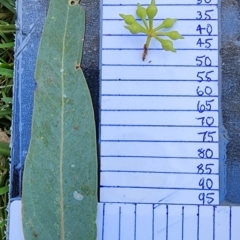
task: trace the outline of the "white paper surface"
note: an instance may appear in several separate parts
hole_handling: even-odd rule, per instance
[[[102,54],[101,61],[102,65],[101,86],[101,149],[100,202],[191,204],[215,205],[219,204],[218,149],[218,38],[218,10],[216,1],[156,1],[159,10],[155,20],[156,27],[167,17],[179,19],[171,30],[177,30],[184,36],[184,40],[173,41],[177,53],[163,51],[158,41],[152,40],[146,60],[142,61],[141,57],[146,37],[142,34],[133,35],[123,26],[126,25],[119,15],[121,13],[135,15],[137,1],[117,1],[103,0],[102,11]],[[138,1],[144,6],[148,5],[150,1]]]

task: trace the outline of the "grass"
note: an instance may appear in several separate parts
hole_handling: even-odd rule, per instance
[[[13,0],[0,0],[0,240],[3,240],[7,238],[5,234],[7,221],[7,214],[8,195],[9,173],[9,157],[10,155],[9,140],[11,132],[10,130],[11,126],[12,108],[12,90],[13,78],[14,56],[14,50],[13,52],[14,44],[15,22],[15,11],[14,7],[15,1]]]

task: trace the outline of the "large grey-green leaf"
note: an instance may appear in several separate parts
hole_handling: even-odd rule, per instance
[[[39,239],[44,240],[96,240],[96,232],[97,186],[97,163],[95,126],[91,99],[85,79],[80,66],[84,36],[85,24],[85,13],[75,0],[51,0],[39,50],[35,75],[37,83],[37,87],[35,91],[31,141],[25,164],[23,179],[22,210],[23,225],[25,240]]]

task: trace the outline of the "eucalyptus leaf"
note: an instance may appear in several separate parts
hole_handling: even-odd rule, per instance
[[[34,97],[34,104],[32,120],[32,129],[30,145],[24,166],[22,196],[22,216],[24,236],[25,240],[37,239],[42,240],[96,240],[97,184],[97,162],[96,135],[93,108],[90,93],[80,65],[81,60],[85,27],[85,12],[76,1],[60,0],[50,0],[49,8],[39,49],[35,74],[37,85]]]

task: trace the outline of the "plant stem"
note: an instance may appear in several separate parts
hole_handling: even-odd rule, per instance
[[[168,36],[170,34],[167,32],[156,32],[156,34],[155,32],[156,36]]]
[[[155,32],[161,29],[162,28],[162,24],[160,25],[154,29],[152,30]]]
[[[146,19],[142,19],[143,22],[147,30],[149,29],[149,27],[147,23]]]
[[[153,28],[153,18],[149,18],[149,30],[151,31]]]
[[[152,36],[148,35],[147,40],[145,45],[144,43],[144,51],[142,55],[142,60],[144,61],[146,58],[146,56],[148,52],[148,47],[149,47]]]
[[[162,39],[157,36],[154,36],[154,38],[155,38],[160,42],[162,43],[163,42]]]
[[[149,36],[147,37],[146,46],[147,50],[150,44],[151,38],[153,37]]]

